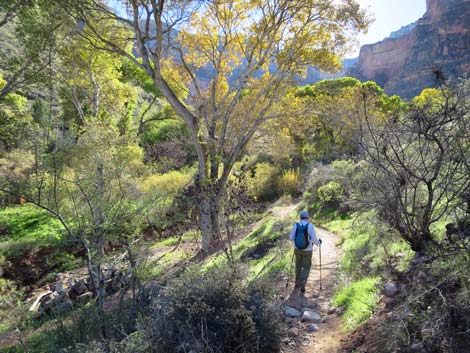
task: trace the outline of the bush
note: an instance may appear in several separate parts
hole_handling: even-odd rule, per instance
[[[153,305],[153,310],[141,318],[138,324],[138,331],[128,339],[117,351],[122,352],[152,352],[161,353],[186,352],[192,350],[196,352],[236,352],[245,353],[280,352],[280,340],[278,323],[280,319],[275,309],[268,307],[266,300],[268,294],[265,287],[252,286],[246,287],[243,282],[241,274],[234,270],[225,270],[215,269],[203,276],[199,275],[176,280],[161,293],[160,297]]]
[[[365,162],[355,162],[351,160],[335,161],[328,165],[317,165],[313,167],[308,177],[303,199],[311,210],[316,211],[326,206],[322,201],[318,192],[319,188],[327,185],[331,182],[338,184],[342,190],[342,197],[337,199],[337,204],[329,205],[327,207],[334,207],[338,209],[343,213],[360,209],[360,205],[357,201],[358,197],[367,189],[367,178],[364,172],[366,167]],[[337,191],[333,196],[338,196],[339,192],[337,185],[332,184],[325,190],[325,199],[328,199],[332,191]]]
[[[279,168],[266,162],[256,164],[253,170],[253,174],[248,178],[248,191],[253,197],[256,201],[271,201],[275,199],[279,196],[279,192],[277,182],[277,178],[279,174]]]
[[[189,170],[173,171],[163,174],[156,174],[149,176],[142,181],[140,188],[147,196],[150,203],[155,205],[149,213],[150,219],[154,222],[154,226],[160,229],[164,228],[180,221],[185,215],[179,214],[176,203],[177,196],[181,194],[184,188],[192,182],[194,174],[192,169]],[[175,217],[167,217],[167,213],[171,211],[175,211]]]
[[[344,191],[342,186],[336,182],[332,181],[320,187],[317,191],[319,199],[323,207],[338,207],[343,198]]]
[[[300,173],[299,169],[289,169],[285,171],[279,178],[278,186],[279,184],[279,190],[282,195],[290,195],[294,197],[300,194],[299,186],[300,178]]]

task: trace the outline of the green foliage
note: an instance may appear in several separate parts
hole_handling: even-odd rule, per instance
[[[146,127],[143,133],[142,138],[143,143],[150,145],[173,140],[189,141],[189,131],[182,120],[178,119],[173,109],[168,105],[164,105],[162,109],[155,116],[156,121],[149,123]]]
[[[319,200],[324,207],[333,207],[338,206],[343,199],[344,191],[341,185],[336,182],[332,181],[320,187],[317,191]]]
[[[389,228],[379,219],[374,211],[370,211],[345,220],[338,219],[322,224],[331,231],[341,235],[341,242],[343,250],[341,261],[341,269],[350,278],[357,279],[371,274],[376,275],[381,275],[389,271],[405,271],[408,267],[411,260],[414,255],[409,246],[400,237],[397,233]]]
[[[340,214],[353,211],[359,208],[357,201],[367,187],[367,176],[365,173],[365,163],[351,160],[339,160],[327,165],[318,164],[314,166],[308,177],[303,198],[309,209],[314,212],[329,213],[338,210]]]
[[[1,231],[0,254],[6,257],[19,255],[28,248],[44,246],[59,246],[65,239],[65,235],[63,227],[60,222],[45,211],[38,208],[30,203],[24,205],[9,207],[0,211],[0,227]]]
[[[278,167],[269,163],[265,162],[261,162],[256,164],[254,168],[253,173],[248,179],[248,191],[253,197],[256,201],[271,201],[280,195],[279,194],[277,180],[280,171]]]
[[[19,319],[25,316],[25,312],[23,302],[24,296],[24,292],[22,289],[18,289],[17,285],[12,281],[6,279],[0,278],[0,335],[14,328],[14,325],[17,325]]]
[[[333,301],[334,305],[343,306],[345,310],[343,316],[345,322],[344,329],[347,330],[351,330],[357,327],[371,316],[378,302],[379,296],[377,285],[380,281],[380,277],[366,277],[354,282],[342,289],[334,296]]]
[[[178,205],[174,203],[178,195],[180,195],[184,188],[188,186],[193,180],[195,172],[193,168],[186,168],[188,169],[177,171],[173,171],[163,174],[156,174],[146,177],[141,183],[139,187],[145,195],[145,198],[154,205],[148,213],[154,225],[160,228],[164,228],[169,225],[182,221],[182,219],[186,216],[178,211]],[[171,218],[167,218],[167,213],[171,211],[175,212]]]

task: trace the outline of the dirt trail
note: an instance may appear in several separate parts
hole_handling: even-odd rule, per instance
[[[319,331],[312,333],[307,332],[306,325],[298,320],[290,325],[299,329],[299,334],[295,339],[295,345],[286,351],[305,353],[335,353],[339,350],[342,336],[341,331],[342,324],[341,319],[336,313],[328,313],[331,307],[331,299],[334,293],[337,278],[336,274],[340,255],[340,249],[335,246],[339,238],[337,235],[320,228],[316,227],[316,236],[324,241],[321,250],[321,289],[320,282],[319,249],[315,247],[312,262],[312,266],[308,280],[305,294],[293,290],[292,285],[289,286],[288,293],[291,293],[285,304],[300,309],[307,307],[312,307],[322,316],[322,322],[317,324]]]
[[[340,346],[341,336],[341,318],[335,314],[327,315],[331,305],[331,299],[334,293],[338,263],[340,256],[340,249],[335,246],[338,239],[337,235],[320,228],[316,228],[316,235],[324,241],[321,249],[322,271],[321,290],[320,286],[319,255],[319,248],[314,253],[314,259],[307,285],[306,298],[311,297],[316,299],[317,310],[321,314],[323,321],[319,326],[320,330],[310,336],[304,347],[300,352],[311,353],[336,353]]]

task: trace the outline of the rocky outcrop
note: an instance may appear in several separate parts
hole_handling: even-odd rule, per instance
[[[470,71],[470,0],[427,0],[427,10],[423,17],[417,21],[416,25],[412,30],[394,38],[387,38],[379,43],[362,46],[358,62],[347,74],[362,80],[373,80],[383,87],[388,94],[397,94],[404,98],[411,98],[420,93],[425,87],[437,87],[442,80],[454,80]]]

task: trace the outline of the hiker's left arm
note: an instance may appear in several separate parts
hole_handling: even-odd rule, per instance
[[[290,235],[290,240],[294,241],[296,232],[296,228],[297,226],[295,223],[294,225]]]

